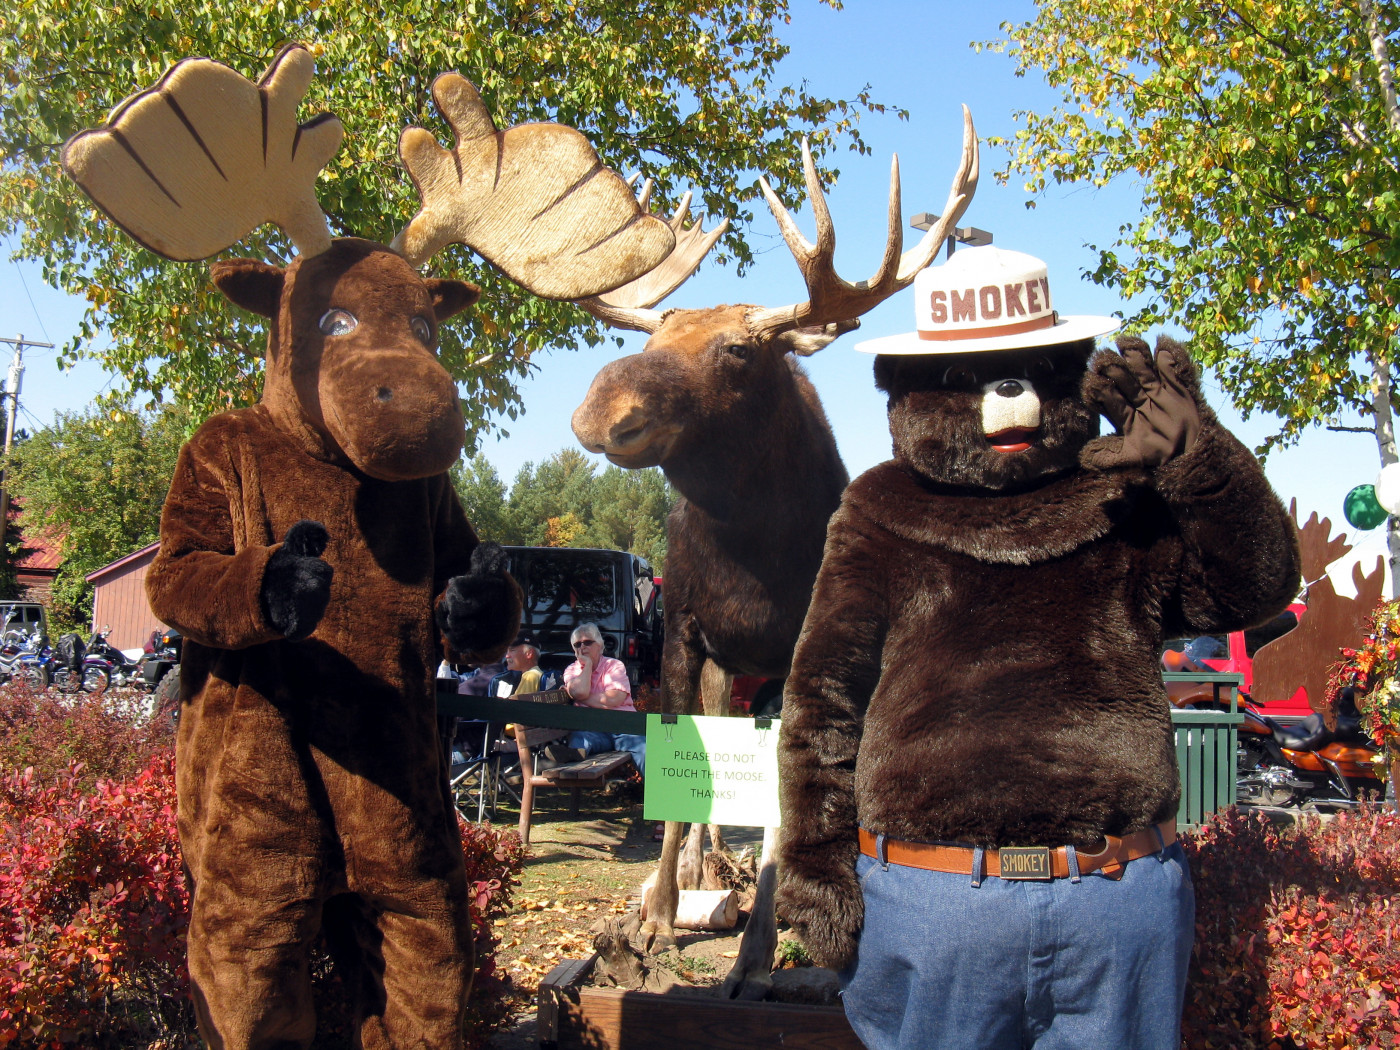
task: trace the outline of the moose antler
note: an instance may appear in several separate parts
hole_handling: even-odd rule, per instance
[[[578,300],[578,305],[610,326],[652,333],[660,327],[663,313],[648,308],[663,300],[694,274],[705,257],[728,227],[728,219],[722,220],[712,231],[705,231],[700,217],[690,227],[685,226],[692,194],[686,192],[667,223],[675,238],[675,248],[663,262],[637,279],[607,294]],[[638,198],[638,206],[644,210],[649,205],[652,181],[647,179]]]
[[[757,308],[748,313],[747,322],[756,335],[769,336],[795,328],[855,319],[910,284],[919,271],[930,263],[973,197],[978,179],[978,144],[970,112],[963,106],[963,144],[961,162],[940,218],[912,250],[901,254],[903,237],[898,156],[892,162],[889,199],[887,248],[877,273],[868,281],[852,284],[845,281],[834,271],[835,232],[806,139],[802,147],[805,178],[817,228],[816,245],[807,241],[764,177],[760,179],[761,187],[785,240],[802,270],[810,297],[807,301],[777,308]]]
[[[315,179],[343,141],[340,120],[326,113],[298,125],[295,113],[314,72],[314,60],[302,45],[292,44],[282,50],[256,84],[212,59],[179,61],[153,86],[120,103],[102,127],[81,132],[68,141],[62,152],[63,168],[91,199],[140,244],[171,260],[194,261],[217,254],[269,220],[283,229],[304,257],[327,250],[332,238],[314,193]]]
[[[456,73],[437,76],[431,88],[435,103],[455,134],[456,147],[445,151],[424,128],[406,128],[400,139],[400,155],[419,191],[423,206],[391,245],[417,267],[450,242],[466,244],[531,292],[548,299],[577,299],[613,289],[651,270],[672,251],[673,237],[665,223],[643,211],[620,176],[603,166],[589,141],[577,130],[556,124],[528,124],[498,132],[474,85]]]

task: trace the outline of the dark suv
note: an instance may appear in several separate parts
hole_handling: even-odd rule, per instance
[[[561,670],[574,660],[569,637],[576,626],[588,622],[596,623],[602,634],[605,655],[623,660],[633,685],[658,683],[663,632],[660,593],[648,561],[628,552],[598,549],[506,546],[511,572],[526,593],[521,628],[534,634],[540,649],[542,668]]]

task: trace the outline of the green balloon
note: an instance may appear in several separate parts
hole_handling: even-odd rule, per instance
[[[1374,486],[1370,484],[1363,484],[1352,489],[1344,499],[1344,514],[1349,524],[1360,530],[1372,530],[1387,520],[1388,514],[1377,500]]]

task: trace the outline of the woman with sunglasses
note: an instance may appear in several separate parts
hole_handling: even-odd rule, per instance
[[[580,624],[571,634],[571,643],[576,659],[563,673],[564,688],[576,705],[612,710],[636,711],[625,666],[622,661],[603,655],[602,634],[595,623]],[[567,742],[568,747],[582,753],[575,758],[614,750],[628,751],[639,771],[644,774],[645,758],[645,737],[637,734],[617,734],[587,730],[570,732]],[[551,751],[551,757],[559,757]]]

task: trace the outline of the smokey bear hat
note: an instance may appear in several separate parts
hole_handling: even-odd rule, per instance
[[[944,354],[1024,348],[1071,342],[1110,333],[1122,324],[1117,318],[1093,316],[1061,316],[1053,307],[1046,263],[1030,255],[989,246],[960,249],[943,265],[922,270],[914,280],[916,331],[859,342],[854,348],[865,353],[895,355]]]

